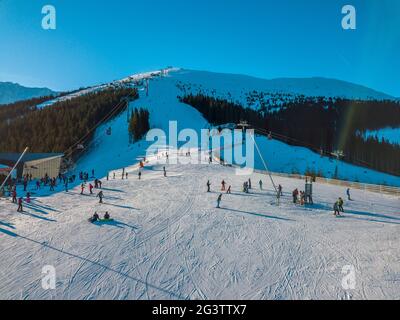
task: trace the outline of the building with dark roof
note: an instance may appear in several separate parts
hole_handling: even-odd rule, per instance
[[[43,177],[47,174],[50,178],[59,176],[63,154],[59,153],[26,153],[17,167],[17,178],[19,179],[27,175],[32,175],[32,179],[39,179]],[[0,153],[0,165],[12,167],[16,164],[21,155],[20,153]]]

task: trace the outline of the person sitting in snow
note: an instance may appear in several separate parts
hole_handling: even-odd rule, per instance
[[[106,212],[104,216],[104,220],[110,220],[110,216],[108,212]]]
[[[97,213],[96,211],[93,216],[88,220],[93,223],[99,220],[99,215]]]

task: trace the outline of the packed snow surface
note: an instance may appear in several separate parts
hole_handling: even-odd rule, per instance
[[[284,193],[281,204],[277,207],[272,187],[265,175],[237,176],[233,168],[212,164],[160,164],[156,158],[150,158],[139,181],[136,166],[128,167],[129,180],[121,180],[121,170],[116,170],[116,179],[103,179],[104,204],[99,204],[95,195],[81,194],[79,188],[45,197],[33,197],[31,204],[25,204],[25,211],[19,214],[10,200],[0,200],[0,299],[400,299],[400,259],[400,200],[391,196],[353,190],[352,195],[354,201],[346,201],[344,217],[336,219],[332,213],[332,203],[340,196],[345,197],[345,188],[321,184],[314,184],[314,206],[300,206],[292,203],[291,192],[294,188],[304,189],[304,181],[275,177],[276,183],[283,185]],[[54,266],[56,273],[56,290],[42,289],[42,268],[47,265]],[[86,220],[96,211],[102,216],[108,210],[115,222],[91,224]],[[223,178],[232,188],[232,195],[223,195],[220,209],[215,209]],[[343,279],[353,267],[355,272],[355,287],[351,290],[342,286]],[[253,181],[253,188],[248,195],[241,191],[242,183],[249,178]],[[212,184],[211,193],[206,193],[206,183],[209,178]],[[260,190],[257,182],[261,179],[265,190]],[[162,176],[163,165],[167,171],[167,177]],[[198,156],[193,150],[192,157]]]

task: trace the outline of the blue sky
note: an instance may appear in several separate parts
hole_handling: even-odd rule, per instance
[[[106,1],[84,0],[0,0],[0,81],[12,81],[31,86],[46,86],[56,90],[72,89],[122,78],[136,72],[156,69],[170,65],[187,68],[220,72],[239,73],[266,78],[323,76],[355,82],[400,97],[400,1],[396,0],[230,0],[120,0]],[[341,7],[346,4],[353,4],[357,10],[357,31],[346,31],[341,28]],[[50,31],[41,29],[41,8],[48,3],[57,8],[57,29]]]

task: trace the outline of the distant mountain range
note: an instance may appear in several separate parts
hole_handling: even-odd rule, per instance
[[[37,97],[43,96],[56,95],[57,93],[47,88],[31,88],[25,87],[15,83],[7,82],[0,82],[0,104],[7,104],[22,100],[25,100]]]

